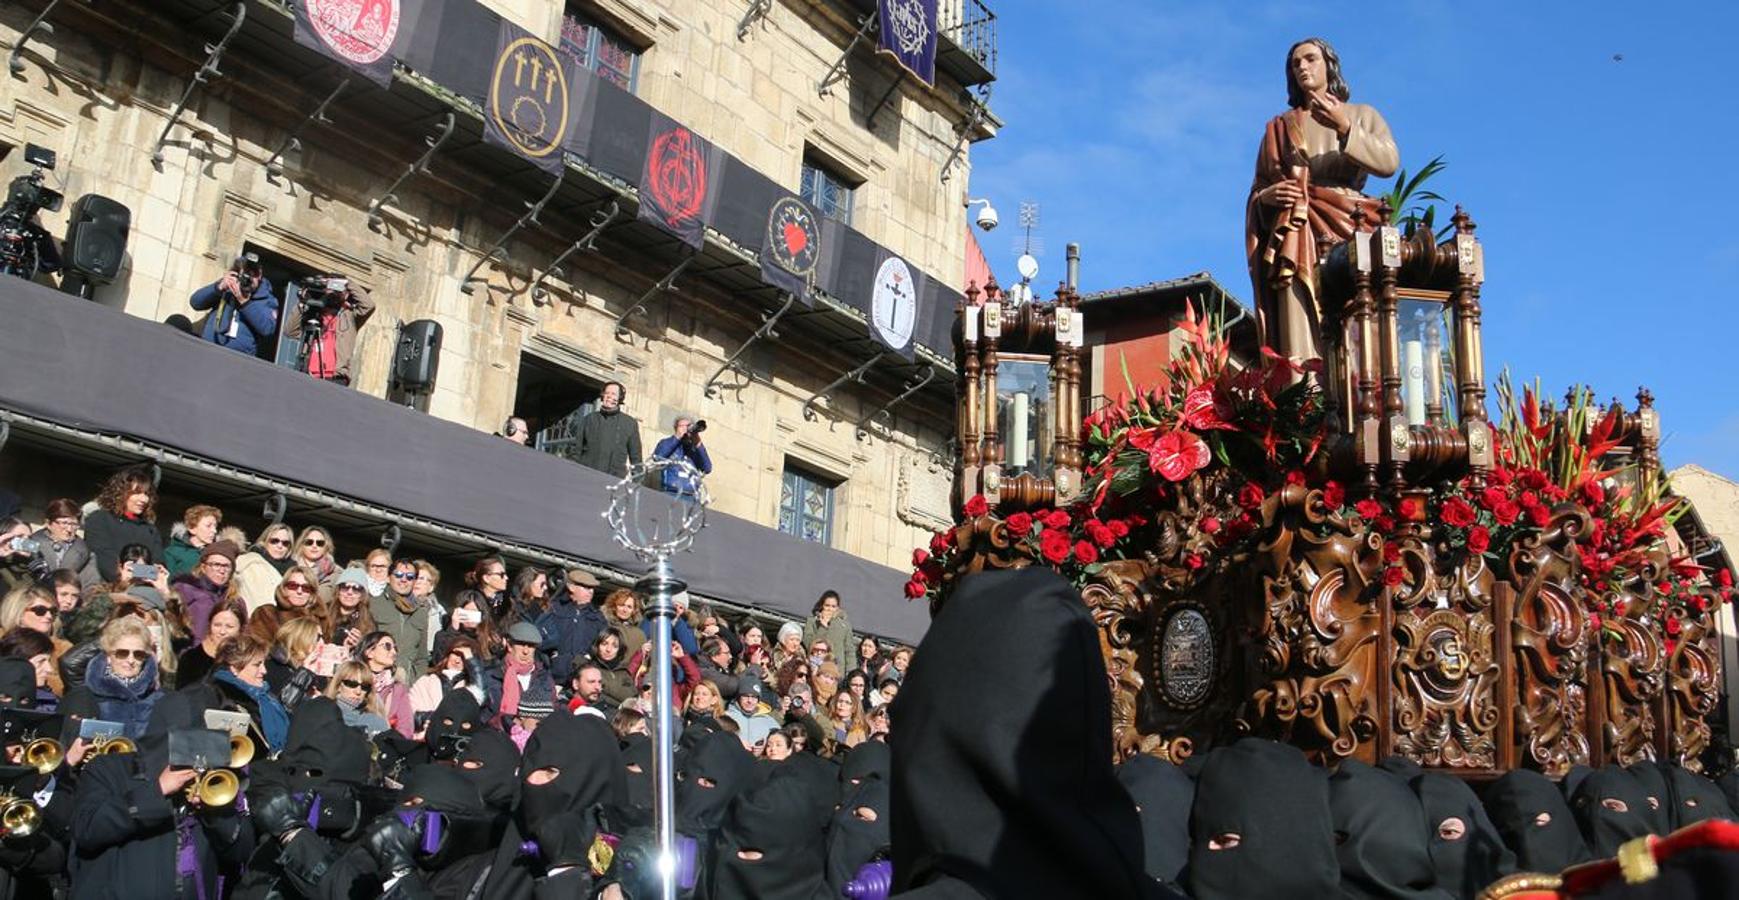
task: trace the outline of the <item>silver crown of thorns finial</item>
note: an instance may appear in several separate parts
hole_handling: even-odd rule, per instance
[[[620,545],[646,562],[666,558],[689,548],[695,537],[705,527],[705,511],[710,498],[700,472],[684,458],[653,459],[644,465],[631,465],[627,474],[609,487],[610,501],[603,515]],[[661,480],[666,469],[675,469],[684,481],[694,486],[694,493],[679,495],[640,488],[650,475]]]

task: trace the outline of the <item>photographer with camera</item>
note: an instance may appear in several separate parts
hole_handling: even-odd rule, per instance
[[[0,206],[0,272],[33,281],[37,275],[59,272],[63,266],[55,241],[41,225],[39,214],[43,211],[55,212],[61,208],[63,197],[61,193],[44,185],[44,172],[55,169],[56,157],[52,151],[30,143],[25,150],[24,161],[33,168],[30,173],[16,177],[10,182],[4,204]]]
[[[254,253],[245,253],[233,261],[228,271],[217,281],[194,292],[190,298],[190,306],[197,311],[209,311],[201,331],[203,340],[254,356],[262,344],[277,331],[279,300],[273,293],[270,281],[263,276],[259,259]]]
[[[348,386],[352,383],[352,363],[358,332],[376,309],[368,291],[339,275],[305,277],[297,282],[299,288],[297,326],[302,342],[297,368],[317,378]]]
[[[693,421],[687,416],[678,416],[674,422],[673,433],[660,441],[655,447],[653,454],[654,459],[684,458],[701,474],[697,475],[682,471],[675,467],[667,467],[661,471],[661,487],[667,493],[680,496],[692,496],[697,492],[700,478],[713,470],[710,457],[703,443],[702,435],[707,426],[705,420]]]

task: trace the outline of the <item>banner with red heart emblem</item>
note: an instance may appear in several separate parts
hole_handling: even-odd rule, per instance
[[[795,196],[785,196],[775,201],[769,213],[767,233],[760,255],[760,263],[763,279],[769,284],[795,295],[807,304],[811,302],[809,286],[820,255],[822,234],[819,218],[809,206]]]

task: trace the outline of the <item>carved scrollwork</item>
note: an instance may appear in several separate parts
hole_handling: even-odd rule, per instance
[[[1706,588],[1697,607],[1676,601],[1668,607],[1667,616],[1679,622],[1677,643],[1666,661],[1666,724],[1668,761],[1694,771],[1702,770],[1701,756],[1712,738],[1708,719],[1719,701],[1720,681],[1720,651],[1712,614],[1708,610],[1718,608],[1720,597]]]
[[[1496,654],[1496,627],[1490,612],[1492,575],[1477,555],[1445,573],[1430,563],[1437,551],[1415,538],[1400,554],[1403,561],[1411,556],[1425,562],[1423,584],[1410,583],[1394,593],[1396,612],[1393,628],[1396,661],[1391,669],[1396,753],[1425,765],[1452,768],[1492,768],[1498,764],[1498,730],[1503,712],[1498,695],[1502,667]]]
[[[1604,690],[1604,704],[1601,736],[1606,759],[1622,766],[1656,758],[1656,719],[1654,711],[1664,686],[1665,657],[1653,623],[1646,621],[1640,612],[1611,617],[1600,645],[1600,674]],[[1602,605],[1608,608],[1645,610],[1646,598],[1617,593],[1604,599]],[[1639,583],[1630,590],[1652,591],[1652,586]]]
[[[1509,569],[1516,600],[1510,627],[1515,687],[1515,736],[1521,752],[1519,762],[1557,778],[1573,765],[1589,763],[1590,747],[1584,728],[1587,701],[1585,684],[1590,638],[1589,620],[1578,596],[1576,543],[1586,539],[1592,525],[1588,514],[1575,504],[1556,507],[1546,529],[1519,537],[1510,552]]]

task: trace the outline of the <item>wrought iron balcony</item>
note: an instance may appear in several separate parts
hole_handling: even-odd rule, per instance
[[[940,0],[937,21],[939,33],[944,42],[938,53],[938,62],[945,65],[965,85],[981,84],[995,79],[997,55],[996,15],[983,0]]]

